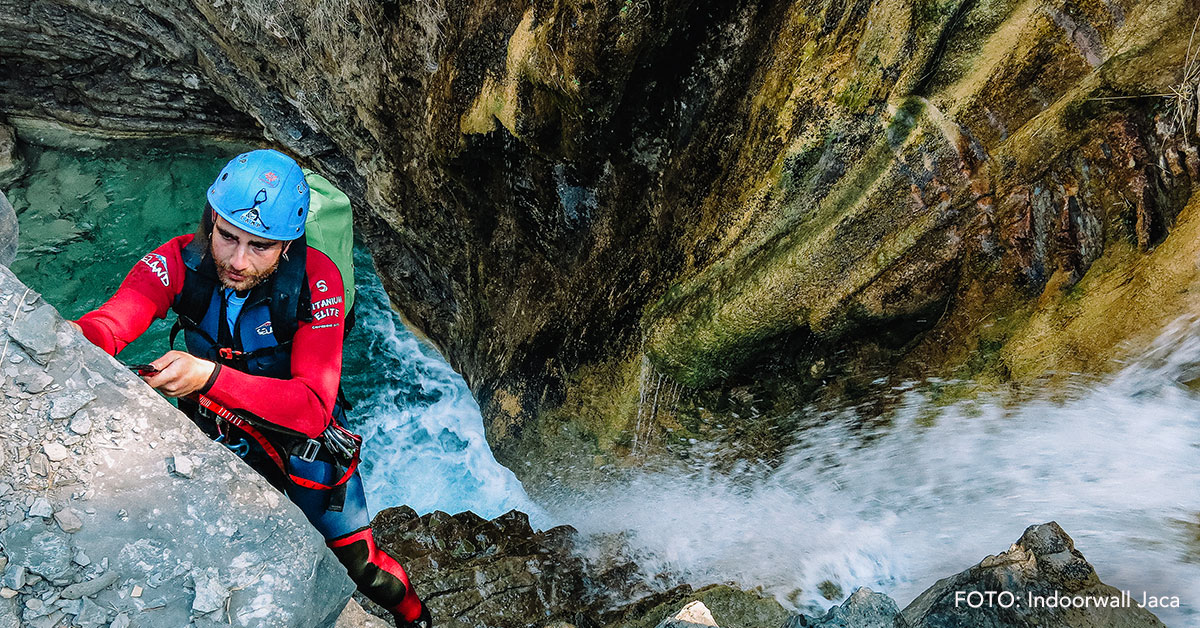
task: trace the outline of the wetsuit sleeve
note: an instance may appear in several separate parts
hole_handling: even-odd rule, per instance
[[[329,258],[311,247],[307,254],[307,267],[312,306],[313,321],[301,322],[293,338],[290,380],[251,375],[232,368],[220,368],[205,394],[226,407],[245,410],[268,422],[315,437],[323,431],[332,415],[341,375],[345,307],[343,286],[340,272]]]
[[[145,332],[153,320],[165,318],[176,296],[182,288],[185,273],[181,255],[193,235],[175,237],[145,256],[131,269],[114,295],[99,308],[82,316],[76,321],[87,339],[109,354],[114,356]]]

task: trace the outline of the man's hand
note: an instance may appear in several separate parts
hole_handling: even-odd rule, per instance
[[[151,386],[170,397],[185,397],[200,390],[208,381],[216,367],[215,363],[197,358],[185,352],[172,350],[150,363],[159,372],[143,376],[143,380]]]
[[[82,333],[82,329],[80,325],[74,321],[69,320],[65,322],[67,322],[77,331],[81,333]]]

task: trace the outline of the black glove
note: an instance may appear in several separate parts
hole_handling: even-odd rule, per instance
[[[397,628],[432,628],[432,622],[430,613],[427,607],[423,604],[421,613],[417,619],[410,622],[403,619],[399,616],[394,614],[395,623]]]

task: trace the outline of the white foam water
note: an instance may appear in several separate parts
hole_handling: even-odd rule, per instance
[[[703,464],[668,472],[632,473],[584,499],[566,498],[546,508],[587,534],[631,530],[634,541],[650,559],[646,571],[669,571],[693,586],[733,580],[748,588],[760,586],[792,608],[826,608],[818,584],[830,579],[847,594],[860,585],[891,594],[902,607],[937,580],[971,567],[985,556],[1006,550],[1028,525],[1056,520],[1071,536],[1104,582],[1134,595],[1177,597],[1181,608],[1151,608],[1167,625],[1196,625],[1200,617],[1200,398],[1178,383],[1200,364],[1200,323],[1184,320],[1169,329],[1146,356],[1105,381],[1077,384],[1068,402],[1028,401],[1019,404],[986,398],[938,408],[930,400],[929,386],[915,385],[904,393],[889,422],[861,416],[853,409],[805,418],[818,426],[806,429],[781,465],[759,472],[719,475]]]
[[[1145,356],[1104,381],[1077,379],[1064,401],[981,398],[940,407],[932,401],[934,384],[906,384],[886,421],[852,409],[812,414],[781,465],[729,474],[696,462],[667,471],[629,471],[586,494],[567,494],[541,506],[532,503],[512,473],[498,464],[487,447],[478,409],[461,379],[429,348],[420,344],[399,322],[364,257],[360,261],[359,325],[351,342],[345,376],[370,452],[363,474],[374,506],[408,503],[420,512],[470,510],[489,518],[515,507],[529,513],[538,527],[567,522],[586,534],[626,533],[648,578],[662,571],[695,586],[728,581],[762,589],[790,607],[812,611],[831,605],[819,592],[822,581],[836,582],[845,594],[862,585],[883,591],[904,605],[937,580],[970,567],[987,555],[1004,551],[1029,525],[1054,520],[1063,526],[1106,583],[1131,593],[1178,597],[1182,608],[1152,610],[1171,626],[1200,622],[1200,490],[1200,398],[1178,382],[1200,365],[1200,321],[1182,321],[1171,327]]]
[[[405,503],[421,514],[437,510],[453,513],[469,510],[490,519],[515,508],[529,514],[534,524],[547,527],[550,523],[542,509],[530,500],[514,474],[496,461],[486,441],[480,411],[462,378],[431,348],[423,344],[400,323],[371,265],[369,255],[359,247],[356,251],[356,326],[347,339],[343,378],[346,394],[354,406],[349,416],[352,425],[365,439],[362,473],[371,511]]]

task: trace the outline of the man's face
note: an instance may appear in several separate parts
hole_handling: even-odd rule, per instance
[[[281,255],[285,252],[287,243],[257,237],[229,223],[214,212],[214,227],[211,239],[211,253],[216,265],[219,278],[224,287],[239,291],[249,290],[266,280],[278,267]]]

